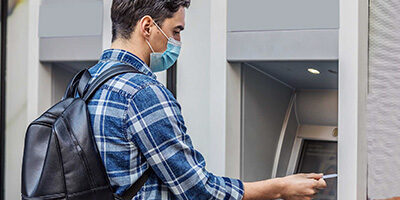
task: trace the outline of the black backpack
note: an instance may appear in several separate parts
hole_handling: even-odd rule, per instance
[[[132,199],[144,184],[148,178],[151,170],[147,170],[138,181],[125,192],[124,196],[120,197],[114,194],[96,144],[92,131],[89,115],[86,104],[88,100],[100,86],[113,77],[125,73],[141,73],[130,66],[122,65],[112,67],[104,72],[89,85],[91,77],[88,70],[83,70],[76,75],[71,82],[66,91],[63,100],[51,108],[30,124],[26,132],[22,171],[22,184],[21,191],[23,200],[37,200],[41,199],[50,200],[97,200]],[[78,93],[79,97],[74,96]]]

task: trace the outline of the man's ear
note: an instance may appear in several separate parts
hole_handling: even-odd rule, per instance
[[[140,31],[140,32],[144,38],[148,39],[150,37],[151,33],[151,30],[150,32],[152,25],[153,27],[153,19],[148,15],[144,16],[140,21],[138,25],[139,25]]]

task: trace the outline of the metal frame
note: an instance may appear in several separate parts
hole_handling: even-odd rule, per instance
[[[336,143],[337,145],[337,141],[318,140],[306,139],[302,139],[302,143],[300,148],[301,152],[299,152],[299,156],[297,162],[296,161],[295,172],[298,173],[303,173],[300,171],[300,167],[303,163],[304,156],[306,149],[307,148],[304,148],[306,144],[306,142],[313,141],[323,142],[328,143]]]
[[[314,126],[311,127],[316,127],[320,129],[322,128],[323,129],[322,133],[321,131],[314,131],[310,132],[307,134],[302,133],[301,130],[302,130],[301,126],[309,126],[307,125],[299,125],[297,129],[296,137],[293,145],[289,162],[286,174],[289,175],[296,173],[296,169],[299,159],[300,155],[300,151],[302,147],[304,139],[305,140],[313,140],[324,141],[337,142],[337,137],[336,139],[330,135],[330,131],[327,130],[329,130],[334,128],[335,127]]]
[[[175,98],[177,98],[177,61],[174,65],[167,70],[167,89],[171,91]]]
[[[7,29],[8,7],[8,0],[2,0],[1,3],[1,59],[0,66],[1,64],[0,81],[0,102],[1,106],[0,107],[0,200],[3,200],[5,195],[4,196],[5,166],[5,132],[6,118],[5,113],[6,115],[6,109],[5,105],[6,105],[5,99],[6,91],[5,93],[6,85],[5,87],[6,81],[6,49]]]
[[[290,100],[286,113],[282,127],[276,151],[276,153],[273,166],[271,178],[276,178],[279,164],[280,156],[282,150],[282,146],[284,141],[285,135],[292,109],[295,103],[297,95],[296,96],[296,91],[294,91]]]
[[[286,175],[293,175],[296,170],[296,166],[298,162],[300,152],[304,139],[299,137],[296,137],[293,145],[291,154],[289,162],[287,169]]]

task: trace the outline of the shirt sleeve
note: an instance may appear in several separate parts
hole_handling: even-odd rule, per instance
[[[209,172],[205,168],[206,164],[202,155],[194,149],[190,138],[186,131],[186,129],[182,115],[180,106],[170,92],[163,85],[150,85],[137,92],[130,102],[127,112],[127,131],[130,138],[139,149],[146,159],[148,163],[161,181],[168,186],[171,192],[179,199],[220,199],[233,200],[242,199],[244,191],[243,184],[240,180],[216,176]]]

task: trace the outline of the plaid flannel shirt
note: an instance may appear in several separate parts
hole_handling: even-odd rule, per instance
[[[202,155],[194,149],[190,138],[186,131],[184,120],[181,114],[181,107],[173,96],[161,83],[157,81],[155,76],[144,62],[134,55],[124,50],[111,49],[104,51],[98,64],[88,69],[94,79],[104,71],[113,66],[127,64],[138,70],[144,74],[127,73],[114,77],[101,87],[88,102],[88,109],[97,145],[111,183],[117,194],[122,195],[150,166],[154,172],[139,192],[133,199],[230,199],[242,199],[243,193],[243,183],[239,180],[216,176],[204,169],[206,164]]]

